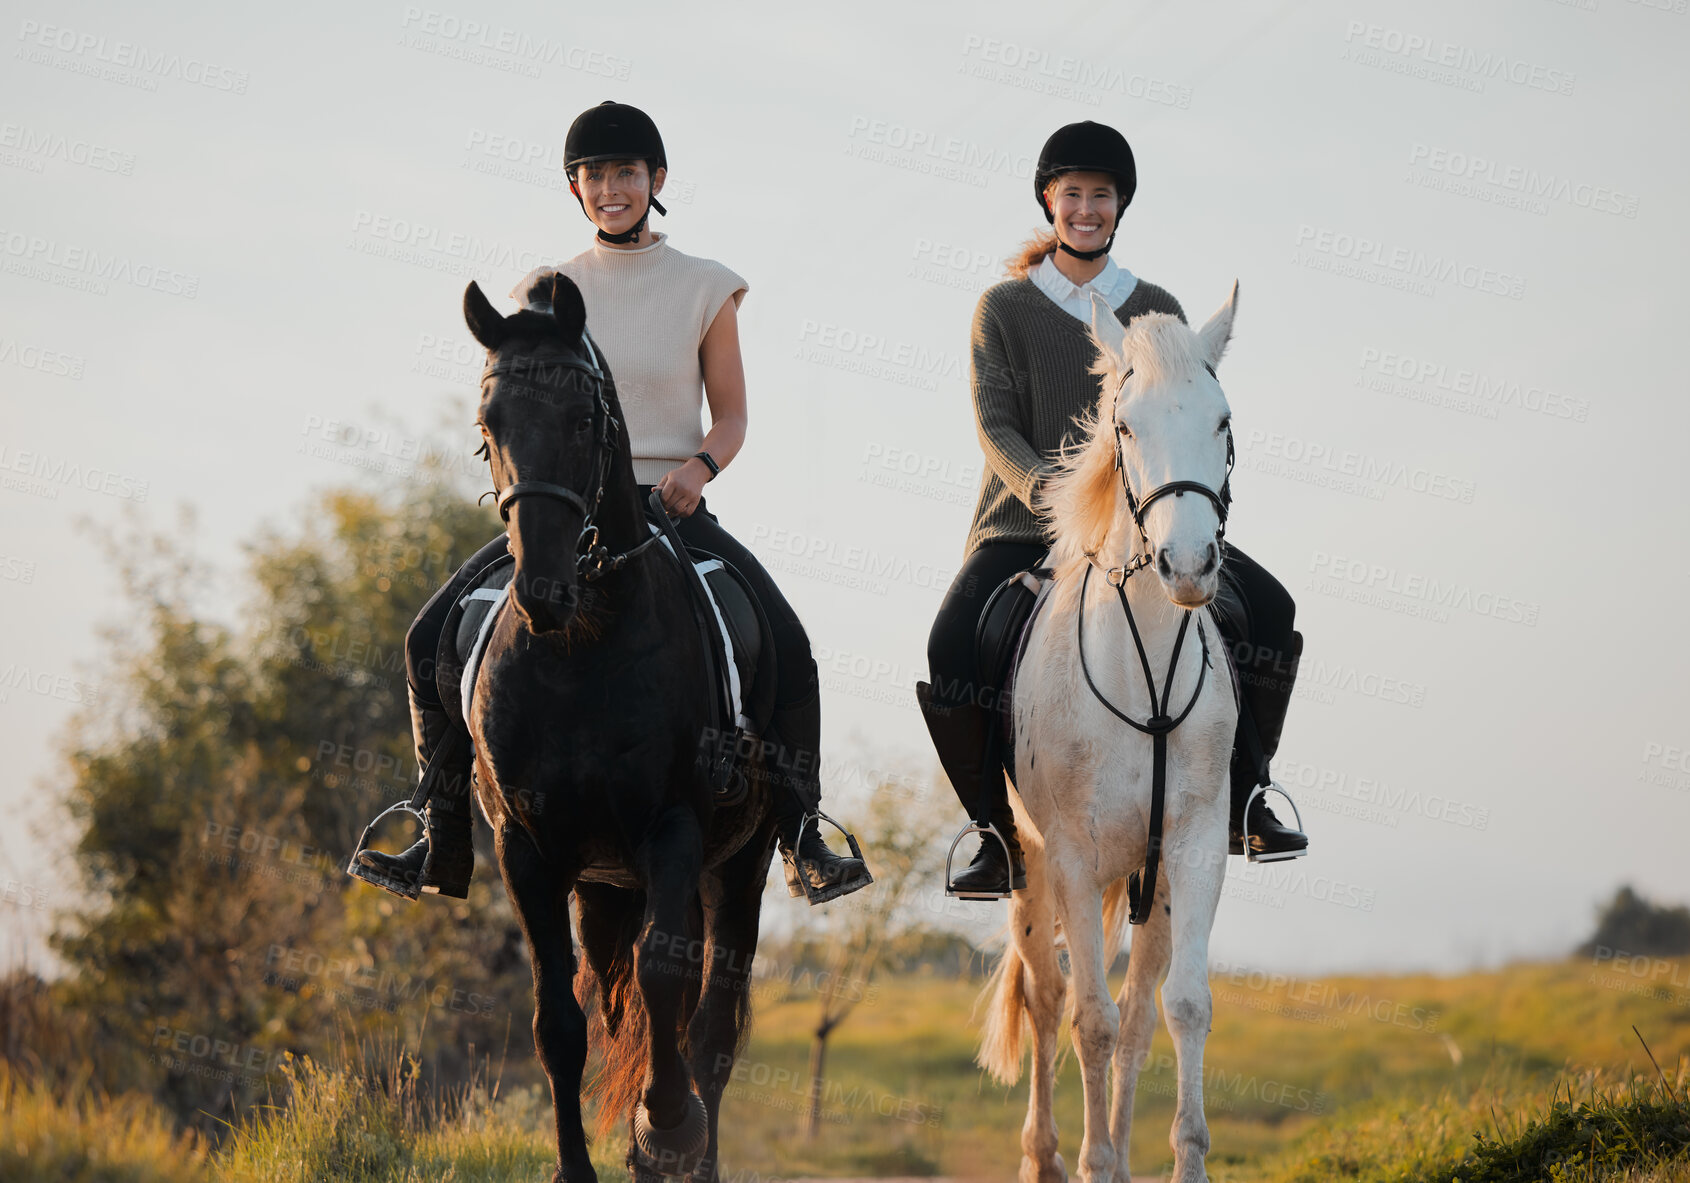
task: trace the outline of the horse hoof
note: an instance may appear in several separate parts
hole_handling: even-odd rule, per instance
[[[633,1149],[636,1161],[641,1168],[665,1175],[686,1175],[698,1165],[708,1145],[708,1117],[704,1104],[695,1092],[688,1092],[686,1111],[678,1125],[667,1130],[654,1125],[646,1105],[642,1102],[636,1106],[632,1124]]]

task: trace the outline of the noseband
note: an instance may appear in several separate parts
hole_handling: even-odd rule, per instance
[[[655,535],[627,551],[613,554],[600,543],[596,516],[602,500],[622,425],[612,412],[605,390],[605,377],[590,338],[583,333],[582,340],[588,355],[539,360],[531,357],[498,361],[485,367],[480,379],[482,386],[495,377],[511,375],[540,390],[562,391],[562,383],[539,381],[535,375],[553,372],[557,367],[579,371],[598,384],[594,415],[593,493],[590,501],[577,491],[561,485],[537,480],[517,481],[496,492],[496,506],[507,527],[514,502],[523,497],[547,497],[570,506],[583,516],[583,525],[576,542],[578,575],[590,582],[619,569],[629,559],[649,546]]]
[[[1223,543],[1231,498],[1230,477],[1235,465],[1234,439],[1229,421],[1226,430],[1226,475],[1218,493],[1201,482],[1186,480],[1171,481],[1153,488],[1141,497],[1136,497],[1127,480],[1118,422],[1115,416],[1126,381],[1132,377],[1133,371],[1130,367],[1123,376],[1116,392],[1111,414],[1111,423],[1116,430],[1114,467],[1120,475],[1121,486],[1130,512],[1144,544],[1143,552],[1131,559],[1125,567],[1110,570],[1111,582],[1117,582],[1113,571],[1120,570],[1120,581],[1152,562],[1150,540],[1143,521],[1148,508],[1158,500],[1168,495],[1181,496],[1188,491],[1208,498],[1215,508],[1218,516],[1218,524],[1215,537],[1217,545]],[[1211,365],[1204,363],[1211,377],[1217,377]]]

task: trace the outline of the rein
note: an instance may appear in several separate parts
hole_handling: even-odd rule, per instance
[[[508,525],[512,505],[523,496],[541,496],[564,502],[583,516],[583,525],[576,542],[578,576],[589,583],[619,570],[630,560],[653,545],[657,538],[655,534],[625,551],[613,553],[599,541],[600,532],[596,522],[621,430],[621,422],[612,414],[605,390],[605,378],[590,338],[583,334],[582,341],[588,352],[588,358],[574,357],[538,362],[532,358],[502,360],[486,366],[479,381],[483,388],[491,378],[514,374],[539,390],[562,391],[562,384],[536,381],[533,374],[557,366],[580,371],[597,384],[594,418],[595,455],[593,469],[594,491],[590,502],[577,491],[561,485],[537,480],[518,481],[493,492],[501,519]]]
[[[1153,751],[1151,805],[1145,866],[1129,879],[1129,923],[1142,925],[1149,917],[1155,893],[1162,842],[1168,736],[1189,716],[1201,695],[1210,661],[1207,639],[1200,620],[1197,627],[1203,652],[1197,682],[1189,701],[1177,717],[1169,716],[1169,699],[1183,643],[1193,616],[1191,609],[1184,612],[1177,632],[1160,698],[1142,639],[1124,590],[1125,578],[1114,584],[1123,611],[1130,628],[1155,714],[1143,722],[1133,719],[1108,700],[1091,676],[1084,649],[1084,612],[1091,565],[1087,566],[1083,577],[1076,626],[1076,638],[1083,675],[1092,694],[1114,716],[1152,739]]]

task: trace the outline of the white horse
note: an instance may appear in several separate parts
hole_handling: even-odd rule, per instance
[[[1222,643],[1207,606],[1216,594],[1231,451],[1229,407],[1214,373],[1230,336],[1237,295],[1236,282],[1227,303],[1197,332],[1168,314],[1145,314],[1124,330],[1102,299],[1093,296],[1092,334],[1099,350],[1100,399],[1083,444],[1065,456],[1042,501],[1052,535],[1055,584],[1030,630],[1014,687],[1015,820],[1026,859],[1027,887],[1012,896],[1010,945],[993,975],[979,1061],[1000,1083],[1014,1084],[1022,1073],[1024,1020],[1033,1035],[1031,1090],[1022,1139],[1021,1183],[1053,1183],[1066,1177],[1052,1111],[1053,1078],[1066,988],[1057,953],[1065,939],[1073,983],[1073,1039],[1083,1071],[1085,1118],[1079,1175],[1090,1183],[1130,1181],[1127,1152],[1135,1087],[1151,1046],[1157,981],[1178,1062],[1177,1104],[1171,1135],[1177,1183],[1204,1181],[1209,1135],[1203,1108],[1203,1051],[1212,1013],[1206,956],[1228,852],[1229,761],[1238,710]],[[1146,863],[1152,804],[1153,740],[1112,711],[1135,721],[1186,715],[1167,735],[1163,839],[1151,913],[1131,945],[1128,974],[1118,1003],[1110,997],[1105,973],[1120,946],[1128,910],[1126,878]],[[1162,702],[1146,687],[1154,669]]]

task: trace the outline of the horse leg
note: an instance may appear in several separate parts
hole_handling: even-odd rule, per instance
[[[773,843],[772,827],[756,834],[713,875],[706,875],[701,883],[705,918],[705,974],[699,1004],[690,1021],[688,1035],[691,1073],[708,1115],[708,1143],[704,1158],[689,1176],[689,1183],[714,1183],[720,1176],[718,1125],[721,1099],[729,1083],[740,1040],[749,1027],[751,1009],[752,963],[759,934],[761,901]]]
[[[1116,1183],[1131,1183],[1128,1159],[1133,1109],[1138,1079],[1148,1058],[1156,1019],[1155,990],[1167,968],[1171,946],[1169,909],[1163,899],[1143,926],[1137,927],[1130,948],[1127,977],[1118,999],[1121,1021],[1112,1062],[1113,1088],[1110,1122],[1111,1140],[1117,1151]]]
[[[1207,966],[1209,937],[1221,893],[1226,848],[1218,840],[1204,849],[1183,842],[1174,848],[1167,862],[1172,913],[1172,945],[1169,974],[1162,988],[1164,1018],[1175,1046],[1178,1069],[1178,1093],[1170,1140],[1175,1156],[1174,1183],[1206,1183],[1204,1160],[1211,1143],[1203,1103],[1203,1052],[1213,1013]]]
[[[533,1027],[536,1049],[551,1086],[559,1157],[553,1183],[596,1183],[597,1177],[589,1157],[580,1106],[581,1084],[588,1044],[588,1023],[572,989],[576,965],[567,904],[574,873],[561,877],[542,858],[525,830],[516,822],[508,819],[495,836],[501,874],[530,948],[535,1006]]]
[[[696,816],[690,809],[675,807],[661,817],[636,855],[646,890],[646,918],[635,952],[635,976],[648,1018],[647,1082],[633,1119],[634,1162],[637,1167],[667,1175],[684,1175],[697,1165],[707,1146],[707,1116],[679,1050],[681,1022],[688,989],[686,975],[694,970],[688,949],[696,949],[688,926],[702,862],[702,840]]]
[[[1067,1177],[1065,1165],[1058,1151],[1058,1132],[1053,1110],[1053,1093],[1059,1028],[1067,990],[1055,947],[1055,904],[1044,850],[1031,844],[1023,845],[1027,887],[1012,896],[1011,927],[1013,943],[1022,963],[1027,1013],[1033,1036],[1028,1110],[1022,1133],[1023,1158],[1019,1170],[1019,1183],[1063,1183]]]
[[[1082,1068],[1085,1116],[1079,1167],[1080,1178],[1087,1183],[1113,1183],[1117,1158],[1110,1134],[1108,1076],[1121,1016],[1109,991],[1103,955],[1104,945],[1102,895],[1099,885],[1083,869],[1091,860],[1077,854],[1056,854],[1050,859],[1058,909],[1066,936],[1075,1001],[1072,1037]]]

